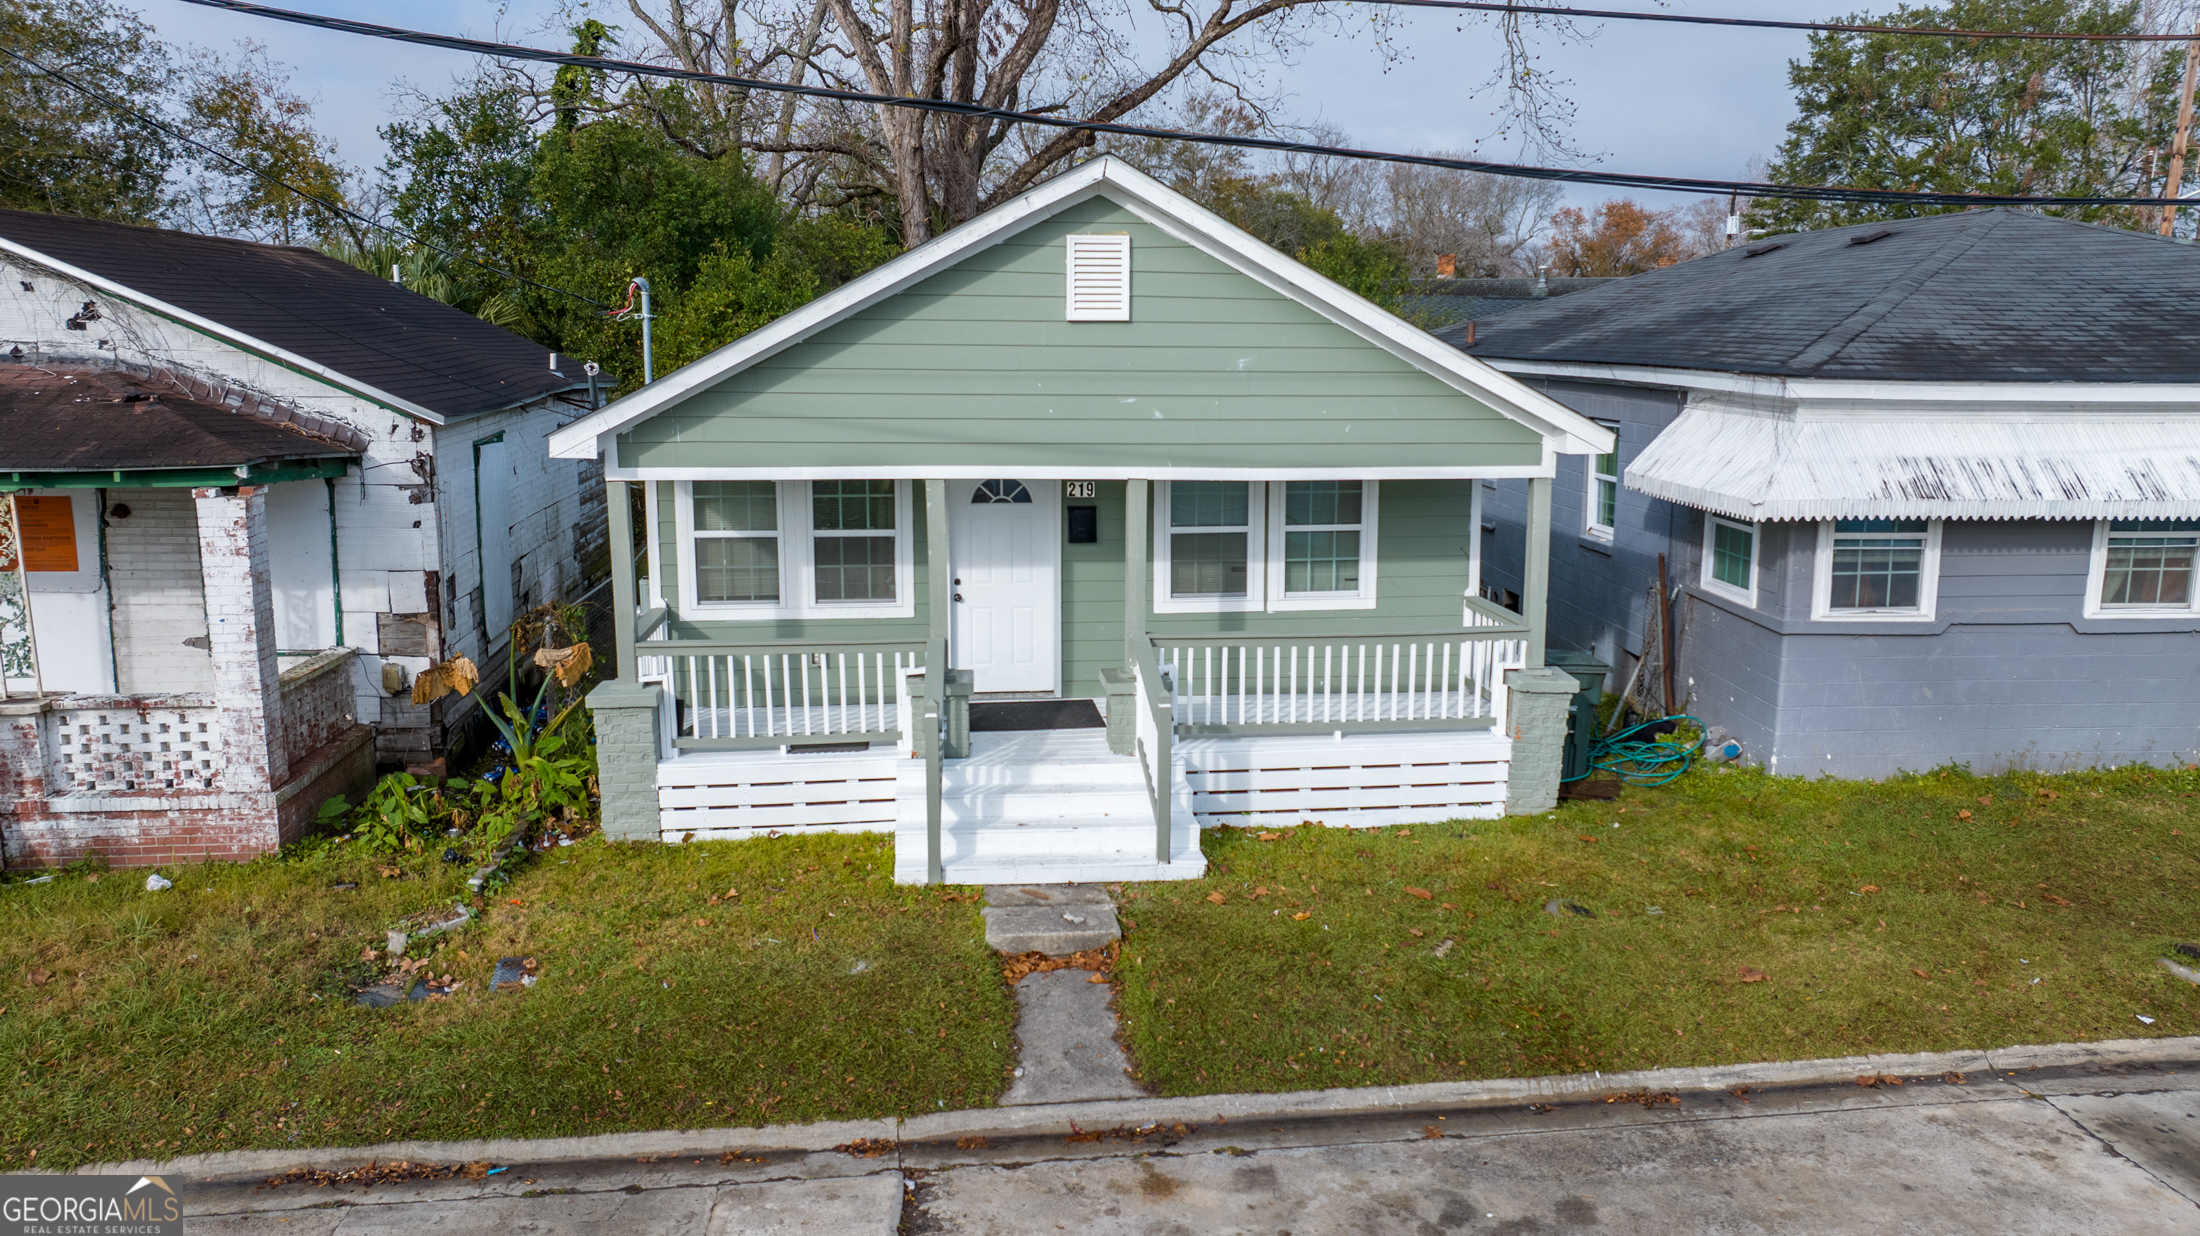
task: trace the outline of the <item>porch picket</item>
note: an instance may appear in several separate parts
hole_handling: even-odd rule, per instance
[[[1272,637],[1218,636],[1158,636],[1159,657],[1168,674],[1178,732],[1186,735],[1298,731],[1502,727],[1505,704],[1504,671],[1525,664],[1525,641],[1505,632],[1470,631],[1363,638],[1350,636]]]
[[[640,646],[640,680],[658,682],[666,688],[674,746],[685,749],[726,749],[860,741],[905,741],[908,728],[906,678],[924,668],[921,647],[913,642],[829,643],[787,641],[746,645],[692,641],[651,641]]]

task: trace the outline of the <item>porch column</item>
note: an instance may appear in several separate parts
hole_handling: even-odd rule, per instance
[[[1126,481],[1126,507],[1124,604],[1125,671],[1129,672],[1135,660],[1133,641],[1146,636],[1149,526],[1149,482],[1143,478]]]
[[[1508,773],[1506,813],[1531,814],[1550,810],[1556,803],[1563,762],[1567,712],[1579,683],[1561,671],[1545,667],[1550,567],[1551,478],[1530,479],[1522,594],[1523,619],[1528,627],[1524,668],[1507,672],[1508,716],[1512,746]]]
[[[915,710],[921,732],[913,738],[926,761],[927,883],[944,883],[942,844],[942,743],[940,724],[947,698],[948,652],[952,623],[953,590],[946,483],[943,479],[927,479],[924,484],[927,536],[928,633],[924,679],[925,695],[922,708]]]
[[[639,605],[633,559],[633,532],[628,481],[606,481],[607,537],[610,547],[614,623],[614,677],[622,682],[635,683],[637,674],[637,661],[635,632]]]
[[[1522,597],[1524,621],[1529,628],[1525,664],[1530,669],[1541,668],[1545,662],[1548,614],[1548,592],[1550,573],[1550,553],[1552,482],[1551,478],[1533,478],[1529,482]]]
[[[267,540],[265,487],[193,489],[213,680],[213,699],[220,718],[223,787],[241,793],[272,793],[288,781],[288,758],[282,732],[284,726]]]

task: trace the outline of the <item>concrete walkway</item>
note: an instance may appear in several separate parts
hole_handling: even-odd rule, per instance
[[[2200,1039],[2181,1039],[1341,1091],[1058,1104],[773,1129],[637,1134],[557,1141],[384,1146],[348,1152],[245,1151],[158,1165],[183,1196],[192,1233],[712,1233],[1204,1233],[1318,1234],[1614,1231],[2184,1233],[2200,1230]],[[332,1168],[396,1158],[447,1163],[487,1159],[507,1169],[487,1180],[356,1187],[258,1187],[263,1177],[296,1165]]]

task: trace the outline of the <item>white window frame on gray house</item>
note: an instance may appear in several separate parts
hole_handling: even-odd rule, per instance
[[[1617,423],[1599,420],[1595,423],[1615,433],[1614,449],[1610,454],[1584,456],[1585,480],[1583,523],[1584,535],[1606,542],[1612,541],[1616,535],[1617,508],[1622,472],[1619,460],[1619,444],[1616,437],[1620,428]]]
[[[1708,592],[1750,608],[1757,606],[1759,561],[1760,527],[1755,523],[1730,519],[1706,512],[1701,559],[1700,586]],[[1743,549],[1746,559],[1741,582],[1730,581],[1720,575],[1722,549],[1719,542],[1721,530],[1746,538]]]
[[[1937,609],[1942,520],[1820,520],[1814,566],[1812,615],[1815,620],[1839,622],[1917,622],[1934,620]],[[1865,552],[1873,542],[1888,543],[1895,549],[1915,548],[1918,552],[1917,603],[1913,606],[1835,607],[1833,576],[1837,552]],[[1893,525],[1883,528],[1858,525]],[[1922,523],[1922,529],[1905,526]]]
[[[1162,613],[1288,612],[1369,609],[1377,605],[1377,528],[1380,483],[1361,480],[1358,522],[1297,524],[1289,522],[1288,501],[1292,484],[1330,484],[1334,482],[1251,481],[1191,482],[1197,484],[1244,485],[1247,503],[1246,524],[1177,524],[1176,495],[1180,481],[1156,482],[1153,559],[1153,612]],[[1246,591],[1242,596],[1176,592],[1174,542],[1178,536],[1238,534],[1246,538]],[[1358,535],[1357,587],[1348,590],[1291,591],[1287,550],[1293,533]]]
[[[914,618],[912,506],[911,482],[893,481],[893,529],[822,530],[815,527],[813,487],[820,482],[808,480],[764,481],[775,486],[776,530],[697,530],[695,481],[675,481],[677,565],[682,613],[700,618],[727,621],[764,621],[810,618]],[[698,545],[702,540],[745,537],[778,539],[779,595],[777,601],[708,601],[701,599]],[[886,600],[827,601],[818,599],[818,548],[821,541],[854,538],[884,539],[891,535],[894,597]]]
[[[2157,618],[2190,619],[2200,612],[2200,534],[2200,521],[2123,521],[2095,520],[2084,613],[2088,618]],[[2139,591],[2153,594],[2143,601],[2111,601],[2112,590],[2121,582],[2129,596],[2129,572],[2134,568],[2157,575],[2156,587]],[[2182,574],[2183,602],[2163,602],[2159,595],[2170,574]],[[2152,565],[2144,562],[2147,550],[2164,551]],[[2138,561],[2117,562],[2118,551],[2134,554]],[[2182,549],[2183,567],[2170,565]]]

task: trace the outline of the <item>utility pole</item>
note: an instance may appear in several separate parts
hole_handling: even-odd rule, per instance
[[[2170,199],[2178,199],[2184,168],[2184,163],[2193,121],[2196,70],[2200,70],[2200,22],[2196,22],[2193,39],[2186,50],[2177,127],[2163,196]],[[2173,235],[2176,219],[2176,206],[2163,206],[2158,227],[2159,236],[2168,237]]]

